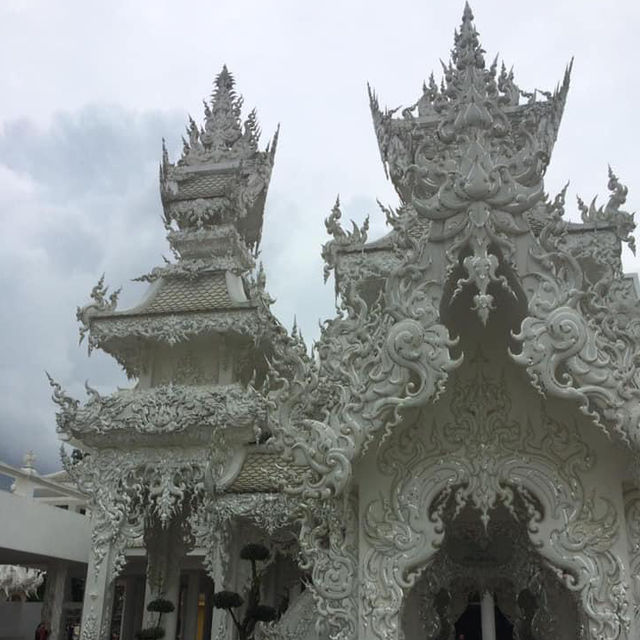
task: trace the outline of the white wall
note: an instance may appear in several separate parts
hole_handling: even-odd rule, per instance
[[[35,630],[40,621],[42,603],[36,602],[0,602],[0,640],[33,640]]]
[[[20,497],[4,491],[0,491],[0,547],[18,551],[78,562],[87,563],[90,545],[90,519],[86,516],[40,503],[29,497]]]

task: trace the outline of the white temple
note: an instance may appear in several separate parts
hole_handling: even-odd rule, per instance
[[[140,277],[150,285],[147,297],[133,309],[121,310],[101,279],[77,315],[89,349],[101,349],[115,358],[132,380],[132,387],[104,397],[89,386],[84,404],[70,397],[52,380],[59,436],[83,453],[64,460],[66,472],[88,499],[92,532],[81,625],[81,640],[152,638],[191,640],[451,640],[636,640],[640,635],[640,307],[636,277],[622,275],[621,243],[633,246],[634,217],[623,209],[627,191],[610,168],[606,203],[578,201],[582,224],[565,221],[565,192],[548,197],[543,184],[569,89],[570,66],[556,90],[523,92],[503,64],[487,63],[467,4],[442,80],[429,79],[416,103],[402,110],[382,110],[372,89],[369,100],[382,161],[402,204],[396,209],[381,207],[391,230],[382,238],[368,240],[368,224],[343,230],[339,202],[326,220],[325,275],[335,277],[337,310],[309,354],[296,328],[291,334],[272,316],[264,273],[254,265],[278,135],[261,151],[255,111],[242,120],[242,101],[226,68],[219,74],[201,126],[191,119],[182,155],[174,164],[164,152],[159,176],[165,224],[175,259]]]

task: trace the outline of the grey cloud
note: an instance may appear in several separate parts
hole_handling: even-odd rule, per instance
[[[46,368],[73,392],[81,395],[83,382],[88,378],[97,386],[109,391],[125,380],[112,360],[98,353],[88,360],[85,348],[78,348],[77,327],[74,316],[76,305],[83,303],[102,270],[115,287],[157,264],[166,248],[160,218],[160,206],[157,190],[157,169],[161,137],[182,128],[184,119],[174,113],[129,113],[123,109],[98,106],[56,116],[49,127],[42,129],[25,120],[6,124],[0,142],[3,237],[0,241],[0,288],[3,297],[0,378],[0,457],[17,464],[25,450],[33,448],[39,457],[42,470],[57,467],[57,443],[54,426],[54,413],[44,372]],[[140,286],[130,285],[126,294],[134,299],[141,294]]]

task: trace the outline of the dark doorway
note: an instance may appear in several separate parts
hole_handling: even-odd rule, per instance
[[[496,640],[513,640],[513,625],[509,621],[502,613],[498,607],[495,608],[496,624]]]
[[[481,615],[480,604],[477,602],[471,602],[455,624],[455,640],[482,640],[481,625]]]
[[[481,621],[481,612],[479,602],[471,602],[455,624],[455,640],[482,640]],[[496,635],[496,640],[513,640],[513,626],[497,607],[495,609]]]

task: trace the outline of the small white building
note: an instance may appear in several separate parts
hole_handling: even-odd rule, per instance
[[[36,471],[34,455],[26,454],[22,468],[17,468],[0,461],[0,476],[11,481],[10,490],[0,491],[0,617],[0,639],[5,640],[32,640],[37,624],[44,620],[52,632],[52,638],[66,638],[64,632],[68,626],[78,624],[80,620],[87,564],[91,543],[90,520],[86,513],[87,498],[76,489],[64,471],[42,476]],[[29,601],[27,597],[39,589],[44,581],[44,601]]]

